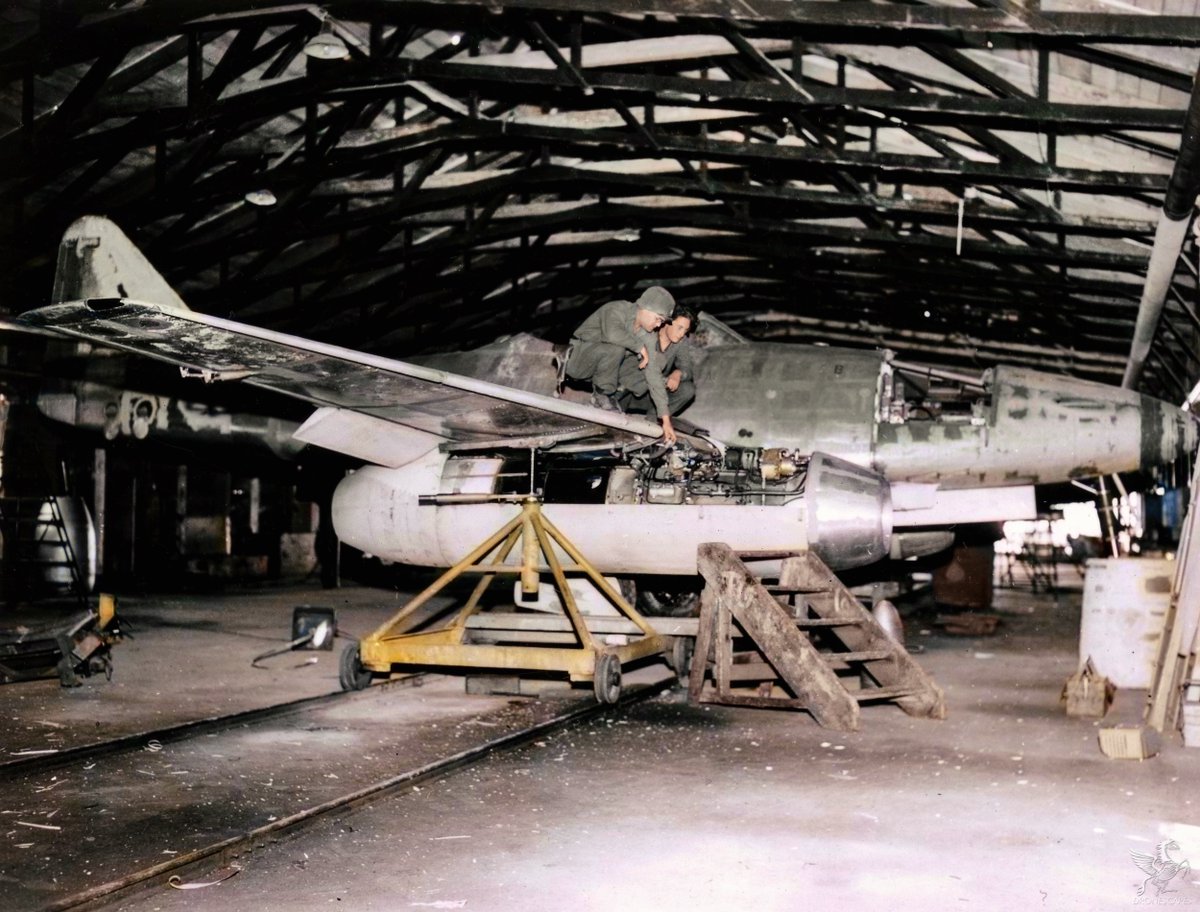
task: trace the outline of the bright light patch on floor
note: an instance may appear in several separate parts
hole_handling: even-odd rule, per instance
[[[1193,855],[1196,859],[1192,867],[1200,867],[1200,826],[1176,822],[1167,821],[1159,823],[1158,830],[1159,836],[1166,839],[1172,839],[1179,844],[1180,850],[1177,855],[1190,860]]]

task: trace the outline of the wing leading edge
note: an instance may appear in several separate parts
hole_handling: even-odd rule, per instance
[[[596,438],[597,446],[615,445],[657,438],[662,429],[654,422],[393,359],[389,359],[194,312],[122,299],[96,299],[47,306],[21,315],[19,322],[170,363],[210,381],[234,379],[311,403],[328,416],[334,411],[364,416],[415,431],[403,449],[442,446],[453,448],[488,442],[518,446],[549,446],[560,441]],[[340,434],[323,434],[312,443],[387,464],[374,449],[366,453]],[[356,425],[345,421],[347,431]]]

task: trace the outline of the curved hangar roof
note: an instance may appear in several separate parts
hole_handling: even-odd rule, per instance
[[[909,357],[956,367],[1006,361],[1117,383],[1124,368],[1156,218],[1177,150],[1200,44],[1195,0],[897,3],[710,0],[535,0],[422,3],[386,0],[269,6],[238,0],[49,3],[17,0],[0,9],[0,205],[7,311],[16,312],[47,302],[57,237],[81,213],[107,214],[135,239],[195,309],[386,354],[476,344],[518,327],[561,338],[596,304],[657,282],[754,337],[891,347]],[[1142,383],[1146,390],[1179,402],[1197,375],[1195,247],[1188,241]]]

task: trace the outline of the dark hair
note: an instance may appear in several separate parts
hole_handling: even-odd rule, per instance
[[[699,320],[697,313],[693,308],[685,304],[680,303],[676,303],[669,317],[666,322],[670,323],[680,316],[689,318],[689,327],[687,333],[688,336],[695,332],[698,326]]]

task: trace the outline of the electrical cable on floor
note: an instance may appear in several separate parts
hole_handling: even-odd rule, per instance
[[[197,882],[185,883],[179,875],[172,875],[168,880],[168,886],[178,890],[190,890],[201,889],[217,885],[234,876],[242,870],[241,865],[233,864],[217,872],[212,879],[206,882]]]
[[[255,657],[251,662],[251,667],[262,670],[272,670],[257,663],[262,660],[292,651],[299,646],[309,643],[313,643],[315,648],[319,648],[330,635],[330,626],[327,621],[323,621],[315,628],[304,635],[293,640],[285,646],[265,652]]]

